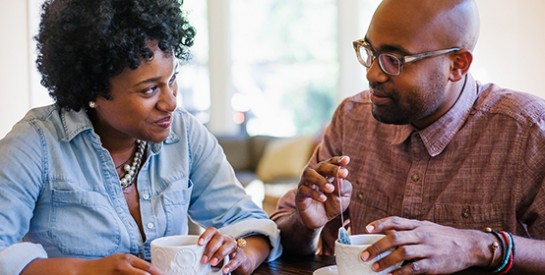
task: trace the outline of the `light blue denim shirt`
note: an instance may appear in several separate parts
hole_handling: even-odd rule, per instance
[[[281,254],[278,229],[262,209],[255,205],[235,178],[234,173],[217,141],[200,122],[184,110],[178,109],[173,113],[172,132],[163,143],[150,143],[147,149],[147,158],[138,175],[138,191],[140,195],[140,206],[145,239],[141,234],[127,206],[113,161],[96,133],[85,111],[76,112],[60,110],[51,105],[31,110],[0,142],[0,274],[17,274],[34,258],[57,257],[100,258],[116,253],[131,253],[145,259],[150,260],[150,242],[158,237],[188,233],[188,217],[204,227],[214,226],[224,233],[237,237],[252,233],[267,235],[273,248],[267,260],[273,260]]]

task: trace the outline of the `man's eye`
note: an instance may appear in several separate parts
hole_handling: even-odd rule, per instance
[[[387,55],[385,54],[383,58],[385,62],[387,62],[389,64],[396,66],[398,66],[400,62],[399,63],[399,59],[392,55]]]

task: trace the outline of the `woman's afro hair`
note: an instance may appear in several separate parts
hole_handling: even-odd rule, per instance
[[[38,35],[36,36],[38,53],[36,64],[42,76],[41,84],[46,87],[58,107],[78,111],[99,96],[110,98],[109,79],[120,73],[126,68],[137,69],[142,59],[150,59],[154,53],[147,47],[149,41],[157,41],[159,47],[162,51],[173,54],[182,61],[190,58],[189,47],[194,43],[195,29],[190,25],[181,9],[182,0],[46,0],[42,7],[41,21]]]

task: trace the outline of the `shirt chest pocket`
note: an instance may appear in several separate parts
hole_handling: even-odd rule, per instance
[[[500,205],[496,204],[437,204],[430,213],[433,217],[426,217],[434,222],[442,225],[455,227],[459,228],[478,229],[480,230],[486,226],[497,229],[505,228],[506,215],[508,215]]]
[[[112,208],[108,200],[99,193],[90,191],[63,191],[53,190],[51,202],[53,206],[50,217],[48,234],[53,243],[59,250],[63,254],[67,256],[94,257],[102,257],[110,255],[116,251],[119,247],[121,238],[120,233],[121,222]]]
[[[163,203],[166,226],[165,234],[168,235],[183,234],[187,234],[188,220],[188,212],[189,204],[191,197],[191,193],[192,187],[190,187],[173,190],[166,190],[161,194]]]

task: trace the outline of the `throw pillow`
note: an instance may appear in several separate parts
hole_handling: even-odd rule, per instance
[[[289,138],[283,138],[272,140],[266,146],[265,151],[257,166],[256,173],[258,178],[265,182],[273,182],[288,179],[298,178],[309,159],[313,149],[313,138],[310,136],[299,136],[301,137]]]

